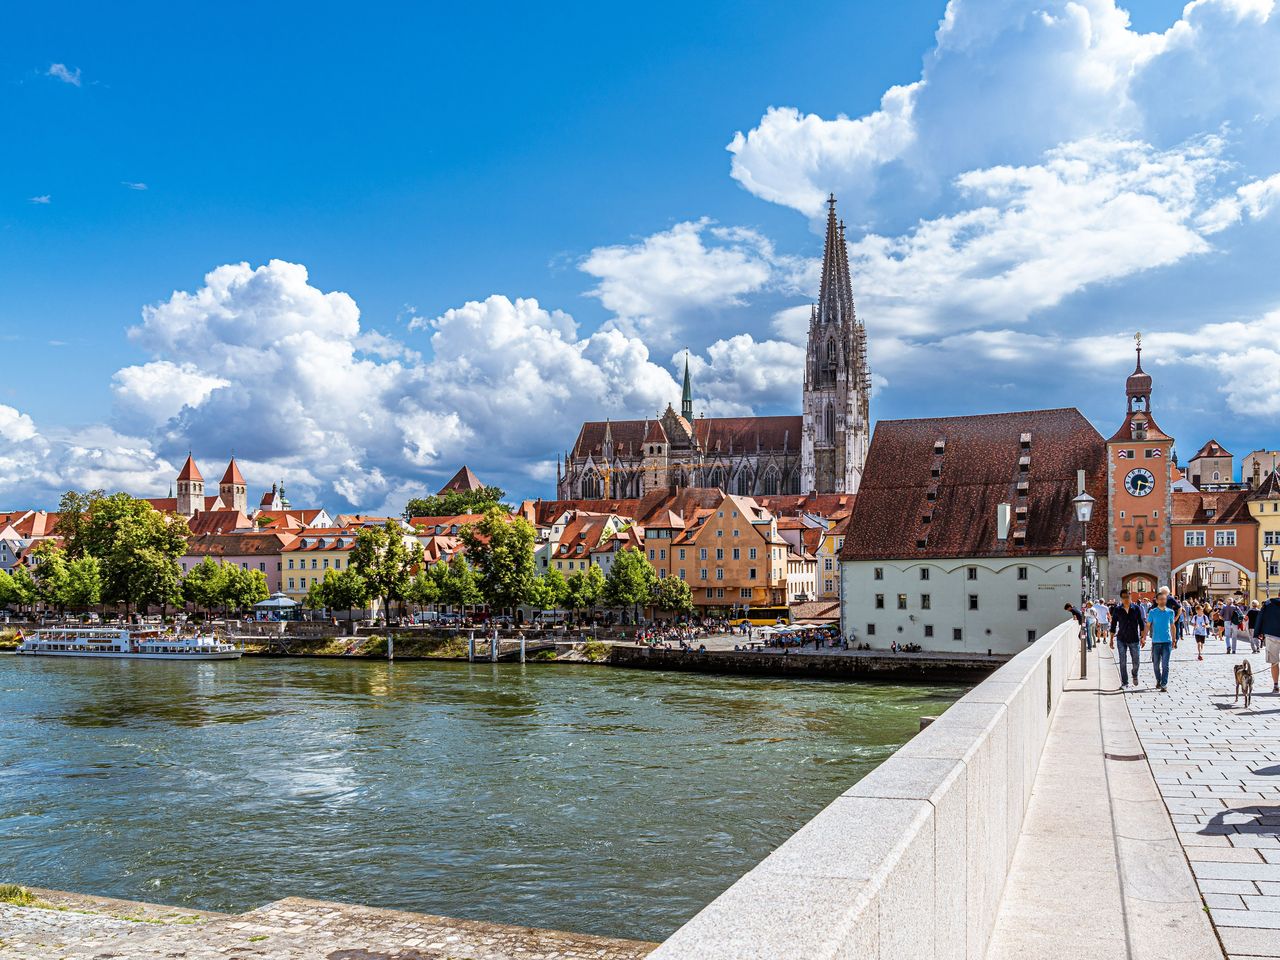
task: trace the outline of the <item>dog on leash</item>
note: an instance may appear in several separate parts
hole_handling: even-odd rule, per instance
[[[1238,701],[1241,693],[1243,691],[1245,708],[1250,707],[1253,687],[1253,677],[1250,664],[1247,660],[1234,667],[1235,683],[1235,700]]]

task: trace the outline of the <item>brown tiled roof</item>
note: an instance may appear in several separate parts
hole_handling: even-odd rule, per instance
[[[517,513],[536,526],[546,527],[552,524],[555,520],[568,511],[581,510],[590,512],[611,513],[627,518],[635,518],[641,499],[613,499],[597,500],[589,499],[543,500],[539,499],[522,501],[518,509]]]
[[[800,620],[837,620],[839,616],[839,601],[829,600],[818,600],[795,603],[790,606],[790,614],[793,621]]]
[[[210,510],[197,513],[188,519],[188,526],[193,534],[218,533],[229,533],[237,530],[253,528],[253,522],[243,513],[237,510]]]
[[[477,523],[484,519],[484,514],[470,513],[471,514],[431,517],[415,517],[410,520],[410,525],[417,530],[421,528],[420,536],[428,536],[449,535],[449,529],[456,524],[460,529],[468,524]],[[436,527],[443,527],[443,533],[436,533]]]
[[[1248,500],[1255,501],[1280,499],[1280,472],[1272,470],[1261,482],[1258,487],[1248,493]]]
[[[234,457],[232,457],[221,479],[220,484],[226,484],[245,485],[246,481],[240,471]]]
[[[707,455],[756,452],[799,453],[803,418],[798,415],[763,417],[697,418],[692,425],[694,436]],[[588,421],[583,424],[573,448],[573,457],[578,458],[602,455],[605,432],[608,428],[615,450],[638,454],[651,429],[652,420],[618,420],[614,421]]]
[[[204,511],[210,511],[223,509],[225,505],[223,505],[220,496],[214,495],[204,497]]]
[[[655,419],[644,436],[643,442],[647,444],[652,443],[666,443],[668,438],[660,420]]]
[[[450,481],[443,486],[437,494],[441,496],[454,491],[468,492],[477,491],[483,488],[483,484],[469,467],[464,465],[453,477]]]
[[[775,516],[795,515],[803,512],[834,520],[847,518],[852,512],[856,496],[852,494],[829,494],[812,493],[804,495],[763,495],[754,497],[757,501],[771,511]]]
[[[552,557],[563,559],[585,556],[601,543],[606,532],[606,527],[609,517],[596,514],[576,514],[566,525]]]
[[[262,533],[216,534],[211,533],[193,537],[188,541],[187,556],[210,556],[214,557],[229,556],[272,555],[280,553],[293,538],[272,533]]]
[[[52,537],[55,531],[59,515],[55,513],[50,513],[40,510],[27,511],[12,522],[15,531],[22,539],[34,539]]]
[[[1087,541],[1100,552],[1105,551],[1107,524],[1105,445],[1094,427],[1074,408],[948,418],[884,421],[877,423],[841,556],[844,560],[1065,555],[1080,551],[1080,534],[1073,510],[1078,468],[1086,471],[1086,490],[1096,499]],[[997,505],[1005,501],[1015,508],[1008,538],[997,540]],[[1020,472],[1019,460],[1029,456],[1027,473]],[[1023,450],[1021,437],[1030,434],[1030,448]],[[1020,498],[1018,484],[1024,479],[1028,487]],[[1025,518],[1019,521],[1018,507],[1026,507]],[[941,455],[935,452],[938,441],[943,443]]]
[[[184,463],[177,477],[178,480],[185,481],[203,481],[203,478],[195,463],[191,454],[189,454]]]
[[[1204,524],[1227,523],[1237,524],[1255,522],[1248,509],[1249,490],[1243,489],[1217,492],[1172,492],[1172,524]]]
[[[1193,461],[1197,459],[1208,457],[1212,458],[1227,457],[1233,456],[1215,440],[1211,439],[1204,444],[1204,446],[1190,459]]]
[[[165,498],[144,498],[144,502],[149,503],[156,511],[164,513],[176,513],[177,509],[177,499],[173,497]]]

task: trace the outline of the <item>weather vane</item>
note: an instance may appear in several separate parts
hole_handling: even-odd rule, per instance
[[[1141,332],[1136,332],[1134,335],[1134,340],[1136,345],[1138,349],[1141,349],[1142,343],[1142,336]]]

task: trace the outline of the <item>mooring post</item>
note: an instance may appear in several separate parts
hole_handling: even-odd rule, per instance
[[[468,649],[468,662],[474,662],[475,658],[475,641],[474,630],[469,630]]]
[[[520,635],[520,662],[524,663],[526,659],[526,639],[523,631]]]
[[[490,656],[491,662],[497,662],[498,658],[498,633],[496,629],[492,633]]]

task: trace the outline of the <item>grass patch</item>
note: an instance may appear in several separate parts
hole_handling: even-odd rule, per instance
[[[529,659],[537,661],[553,661],[557,659],[557,651],[548,649],[539,651]]]
[[[598,640],[592,639],[586,641],[583,645],[583,654],[589,662],[598,662],[607,658],[610,650],[610,645]]]
[[[26,888],[15,884],[0,884],[0,902],[18,906],[33,906],[39,903],[38,898]]]

